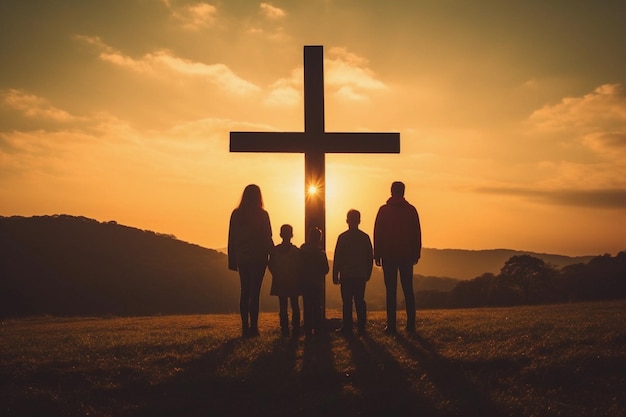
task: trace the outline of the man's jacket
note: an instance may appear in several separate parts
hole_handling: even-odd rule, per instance
[[[375,221],[374,232],[374,255],[375,259],[389,258],[394,259],[410,259],[415,263],[420,259],[422,246],[420,221],[416,208],[402,197],[398,196],[392,196],[387,200],[386,204],[380,207]]]

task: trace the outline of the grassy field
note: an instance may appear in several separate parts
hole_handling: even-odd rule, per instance
[[[367,336],[343,337],[332,332],[311,343],[279,336],[277,314],[263,313],[260,322],[261,337],[241,339],[237,315],[213,315],[125,318],[40,318],[3,321],[0,327],[0,415],[7,416],[288,416],[626,416],[626,301],[514,308],[418,311],[418,334],[384,335],[384,312],[370,312]],[[332,328],[340,324],[338,311],[330,311],[328,325]],[[399,312],[400,325],[405,314]]]

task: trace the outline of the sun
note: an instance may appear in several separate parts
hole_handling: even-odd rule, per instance
[[[305,189],[305,197],[308,199],[313,199],[317,200],[325,198],[325,189],[323,181],[313,179],[306,182]]]

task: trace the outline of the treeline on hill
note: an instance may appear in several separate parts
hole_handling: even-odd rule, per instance
[[[589,262],[565,266],[559,269],[539,258],[529,255],[512,256],[505,264],[499,274],[487,273],[468,281],[459,281],[451,291],[439,291],[433,290],[416,292],[416,302],[419,308],[453,308],[524,305],[579,301],[604,300],[626,298],[626,250],[613,257],[607,254],[593,258]]]

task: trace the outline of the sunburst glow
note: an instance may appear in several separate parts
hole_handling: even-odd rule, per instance
[[[317,186],[315,185],[309,185],[307,189],[307,194],[311,195],[315,195],[317,194],[319,190]]]

